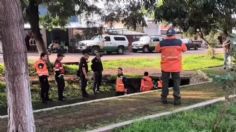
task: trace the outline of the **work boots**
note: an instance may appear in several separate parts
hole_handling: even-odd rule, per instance
[[[174,105],[181,105],[181,97],[177,96],[174,96]]]
[[[168,104],[167,97],[166,96],[162,96],[161,98],[162,104]]]

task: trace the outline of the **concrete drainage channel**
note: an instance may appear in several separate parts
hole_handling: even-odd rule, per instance
[[[157,91],[155,90],[150,91],[146,92],[139,93],[140,88],[141,78],[136,77],[138,78],[136,78],[127,78],[128,82],[129,82],[129,86],[128,93],[127,95],[116,97],[118,96],[112,97],[110,97],[93,100],[82,102],[70,104],[59,106],[49,107],[51,108],[46,108],[42,109],[34,110],[34,113],[36,113],[48,111],[70,107],[86,104],[102,101],[110,100],[115,99],[122,97],[126,97],[131,96],[143,94]],[[198,73],[193,76],[183,77],[181,77],[181,88],[188,87],[186,86],[191,86],[203,84],[211,82],[211,79],[204,77],[204,75],[206,76],[202,71],[200,74]],[[200,82],[193,84],[191,84],[191,79],[192,79],[196,76],[200,76],[201,80]],[[110,84],[115,84],[115,79],[104,79],[105,83]],[[154,82],[156,82],[161,78],[157,76],[152,76]],[[8,115],[2,115],[4,116],[0,116],[0,119],[3,119],[8,118]],[[171,87],[173,86],[173,82],[171,79],[169,85]],[[199,82],[199,79],[198,80]]]
[[[127,78],[127,83],[128,81],[127,85],[128,89],[128,94],[130,94],[140,92],[140,88],[141,80],[143,78],[138,78],[138,77],[136,78]],[[191,77],[181,77],[181,84],[180,84],[181,86],[185,85],[189,85],[190,83],[190,81]],[[157,88],[157,86],[156,82],[160,80],[160,77],[157,77],[153,76],[152,78],[155,86],[153,87]],[[114,79],[111,79],[107,80],[103,80],[107,83],[105,84],[112,84],[110,85],[117,83],[115,82],[116,80]],[[170,80],[169,85],[171,87],[173,87],[173,82],[174,81]]]
[[[141,95],[143,94],[155,92],[160,90],[161,89],[156,89],[158,90],[154,90],[145,92],[140,92],[136,93],[128,94],[121,96],[110,97],[104,98],[93,100],[82,102],[71,104],[59,106],[49,107],[51,108],[47,108],[35,110],[34,109],[33,113],[37,113],[49,111],[58,109],[62,109],[64,108],[76,106],[92,103],[103,101],[111,100],[120,98],[125,97],[133,96],[137,95]],[[204,81],[206,82],[196,83],[198,84],[194,84],[184,85],[180,87],[183,88],[185,87],[198,85],[210,83],[212,81]],[[8,118],[8,115],[2,115],[4,116],[0,116],[0,119],[4,119]]]

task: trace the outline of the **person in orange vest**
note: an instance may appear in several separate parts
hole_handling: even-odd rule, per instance
[[[163,84],[162,80],[158,80],[160,81],[157,81],[157,88],[162,89],[163,88]]]
[[[65,86],[64,75],[65,71],[62,63],[61,62],[64,56],[63,54],[59,53],[57,54],[57,58],[54,64],[55,79],[57,84],[58,90],[58,99],[59,101],[63,101],[65,98],[63,95],[64,88]]]
[[[163,104],[167,104],[167,97],[169,93],[169,89],[168,91],[170,76],[171,76],[174,84],[173,88],[174,94],[173,92],[174,100],[174,105],[180,105],[181,103],[181,99],[180,90],[179,85],[180,87],[180,73],[182,70],[182,52],[188,51],[187,50],[187,48],[185,44],[180,40],[175,37],[176,31],[172,28],[167,31],[167,37],[163,40],[158,43],[156,47],[156,51],[159,53],[161,53],[161,64],[162,78],[163,86],[162,90],[161,99]]]
[[[35,68],[38,76],[39,78],[40,85],[41,89],[40,95],[42,100],[42,103],[47,103],[47,101],[50,101],[49,96],[49,86],[50,88],[49,84],[48,79],[49,74],[47,66],[48,56],[46,53],[41,53],[40,58],[34,65]]]
[[[127,91],[125,87],[126,79],[123,74],[123,69],[122,68],[118,68],[118,72],[116,82],[116,96],[124,95],[126,92]]]
[[[141,81],[141,84],[140,91],[143,92],[152,90],[154,86],[152,78],[150,77],[148,72],[144,72],[144,76]]]

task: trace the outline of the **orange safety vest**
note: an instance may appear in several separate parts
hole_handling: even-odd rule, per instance
[[[161,88],[163,87],[163,81],[161,80],[158,81],[158,86],[156,87]]]
[[[148,76],[147,76],[143,77],[143,79],[141,81],[141,89],[140,87],[141,92],[148,91],[150,91],[153,87],[154,86],[153,83],[152,78]]]
[[[116,92],[125,92],[125,86],[123,82],[123,77],[117,77],[116,82]]]
[[[48,76],[49,74],[46,62],[40,59],[40,60],[37,61],[34,65],[35,68],[38,75],[39,76]]]
[[[157,43],[156,51],[161,53],[161,70],[165,72],[180,72],[182,69],[182,52],[188,51],[187,50],[187,48],[185,44],[183,44],[181,40],[177,39],[174,37],[167,37],[167,38],[163,40],[158,44]]]

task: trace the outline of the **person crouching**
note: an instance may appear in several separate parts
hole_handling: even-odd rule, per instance
[[[151,77],[150,77],[148,72],[146,72],[145,71],[144,76],[141,81],[141,84],[140,91],[143,92],[152,90],[154,85],[153,86],[153,81]]]
[[[116,96],[124,95],[125,94],[127,90],[126,91],[125,85],[126,79],[123,74],[123,69],[122,68],[118,68],[118,72],[116,82]]]

